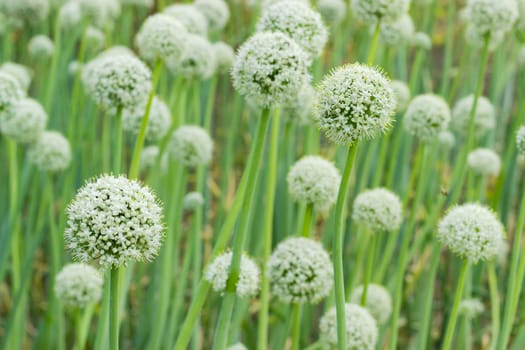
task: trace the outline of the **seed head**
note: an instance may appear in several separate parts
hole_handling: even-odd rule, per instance
[[[268,262],[268,272],[272,293],[281,301],[287,303],[316,303],[327,297],[332,290],[333,280],[333,267],[329,256],[320,243],[308,238],[300,237],[292,237],[278,244],[271,256]]]
[[[358,305],[349,303],[345,305],[345,315],[346,337],[347,345],[345,350],[374,350],[376,346],[378,335],[378,331],[376,323],[374,319],[366,309]],[[328,349],[333,350],[337,349],[338,342],[337,327],[336,308],[332,307],[320,320],[320,335],[321,341],[325,344]]]
[[[314,205],[315,209],[321,211],[326,211],[336,202],[341,177],[338,170],[333,163],[326,160],[318,156],[305,156],[294,164],[289,171],[287,177],[288,189],[291,196],[294,200]]]
[[[467,260],[472,263],[476,263],[480,260],[484,261],[492,259],[496,256],[500,242],[503,238],[504,234],[503,227],[494,213],[489,209],[478,204],[469,204],[471,203],[453,207],[439,223],[437,233],[437,239],[451,251],[460,257]]]
[[[65,266],[56,276],[54,290],[57,297],[65,306],[72,308],[84,308],[90,304],[98,302],[101,299],[103,283],[103,279],[98,270],[88,265],[77,263],[73,263]]]
[[[240,271],[239,278],[236,285],[236,294],[240,297],[248,297],[255,296],[258,292],[260,280],[260,272],[256,263],[250,258],[244,254],[241,256]],[[210,283],[215,292],[224,293],[226,289],[232,258],[232,252],[226,252],[216,257],[206,268],[204,274],[204,279]]]
[[[441,131],[446,130],[451,119],[450,108],[444,99],[437,95],[431,94],[423,94],[415,97],[410,103],[405,113],[404,120],[404,127],[407,132],[418,137],[421,141],[431,141],[435,139]]]
[[[372,138],[387,131],[392,122],[396,104],[394,93],[390,86],[389,80],[384,76],[382,72],[371,67],[359,64],[348,64],[335,69],[322,80],[317,89],[317,98],[314,107],[314,117],[321,130],[325,132],[326,137],[335,143],[350,145],[367,138]]]
[[[383,232],[389,232],[398,230],[402,222],[402,205],[398,196],[392,192],[384,188],[375,188],[377,189],[367,190],[362,192],[355,198],[353,207],[352,218],[357,224],[367,227],[372,233]]]
[[[103,268],[115,268],[132,261],[150,261],[157,255],[162,241],[164,228],[162,211],[157,199],[150,189],[134,180],[130,180],[123,176],[104,175],[86,184],[79,190],[74,199],[67,209],[67,227],[65,233],[65,240],[67,248],[76,260],[85,263],[93,263]]]

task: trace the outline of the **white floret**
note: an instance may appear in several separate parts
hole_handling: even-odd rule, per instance
[[[375,189],[363,191],[355,198],[353,206],[352,218],[357,224],[365,226],[373,233],[388,231],[389,232],[397,230],[401,225],[403,217],[402,212],[402,205],[398,196],[394,193],[384,188],[375,188]]]

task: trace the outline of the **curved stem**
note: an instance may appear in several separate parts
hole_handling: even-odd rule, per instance
[[[267,262],[271,254],[274,210],[275,192],[277,181],[277,173],[274,171],[268,173],[266,187],[266,202],[264,219],[263,238],[263,255],[261,291],[259,316],[257,350],[265,350],[267,347],[269,315],[270,289],[269,279],[267,275]],[[269,155],[269,164],[277,164],[278,156],[279,118],[275,117],[272,122]]]
[[[351,145],[348,150],[347,158],[338,194],[336,206],[335,219],[335,237],[333,245],[333,258],[335,287],[335,297],[337,321],[338,349],[346,349],[345,302],[344,270],[343,267],[343,254],[345,223],[345,217],[344,213],[346,205],[346,199],[349,187],[350,178],[357,150],[357,145]]]
[[[468,266],[468,260],[463,260],[459,278],[457,283],[457,287],[454,299],[453,307],[450,314],[448,321],[443,344],[441,348],[443,350],[447,350],[451,349],[452,342],[456,324],[458,316],[458,311],[460,302],[462,298],[465,281],[466,273]]]
[[[162,69],[163,64],[161,60],[157,60],[154,70],[152,80],[152,88],[149,94],[144,116],[142,120],[141,127],[138,135],[136,141],[133,152],[129,174],[129,178],[133,179],[137,178],[139,170],[139,165],[141,152],[144,145],[145,139],[146,130],[150,114],[151,107],[156,88]]]

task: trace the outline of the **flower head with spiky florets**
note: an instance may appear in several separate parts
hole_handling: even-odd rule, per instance
[[[229,19],[230,15],[229,9],[227,3],[222,0],[195,0],[194,4],[197,9],[204,15],[207,20],[209,30],[212,32],[216,32],[222,30],[226,25]]]
[[[198,126],[190,125],[184,125],[175,130],[168,145],[171,156],[176,160],[184,165],[192,167],[200,165],[206,165],[210,163],[212,157],[213,147],[213,142],[206,130]]]
[[[479,298],[471,298],[467,299],[463,299],[459,304],[459,306],[458,313],[468,318],[474,318],[482,313],[485,309],[484,305],[483,304]]]
[[[336,201],[341,177],[339,172],[333,163],[326,160],[318,156],[305,156],[294,164],[289,171],[287,177],[288,189],[291,196],[294,200],[309,204],[313,204],[316,210],[325,211],[329,209]]]
[[[372,233],[388,231],[388,232],[398,230],[402,222],[402,205],[398,196],[387,189],[383,188],[376,188],[369,190],[363,191],[355,198],[353,206],[352,218],[355,222],[368,228]]]
[[[305,82],[309,81],[307,57],[299,45],[283,33],[260,32],[252,36],[240,47],[232,68],[233,85],[237,91],[247,99],[264,108],[281,105],[295,98]]]
[[[36,35],[29,40],[28,47],[28,52],[30,56],[36,59],[47,59],[53,56],[54,48],[54,44],[52,40],[48,36],[44,35]]]
[[[495,117],[496,112],[494,106],[486,97],[480,96],[477,105],[474,118],[474,126],[476,135],[480,136],[494,127],[496,122]],[[469,128],[469,122],[470,114],[474,101],[474,95],[469,95],[457,101],[452,110],[452,118],[451,125],[453,129],[459,132],[466,133]]]
[[[24,96],[24,93],[15,77],[12,75],[7,73],[0,70],[0,113],[4,112],[8,108],[19,100]],[[2,123],[0,118],[0,129]]]
[[[396,101],[396,110],[398,113],[404,111],[410,102],[410,98],[411,94],[408,85],[403,81],[398,80],[394,80],[390,82],[390,86],[394,92]]]
[[[365,307],[374,318],[379,325],[385,324],[388,320],[392,312],[392,300],[390,294],[386,288],[377,284],[369,284],[367,287],[367,295]],[[356,304],[360,304],[364,288],[362,285],[355,288],[350,297],[350,301]]]
[[[336,68],[326,77],[322,80],[317,89],[317,97],[314,107],[314,118],[327,137],[334,143],[351,145],[361,140],[374,137],[387,131],[392,122],[396,104],[394,93],[388,80],[381,71],[365,65],[357,64],[350,64]]]
[[[23,65],[17,63],[11,62],[4,62],[0,67],[0,72],[5,73],[9,75],[15,79],[18,84],[21,91],[21,97],[26,95],[32,80],[32,71],[27,67]],[[5,78],[3,74],[1,76],[1,80],[8,80],[3,82],[8,86],[12,83],[9,82],[10,79]],[[0,111],[2,108],[1,96],[0,98]]]
[[[390,22],[394,21],[403,15],[407,13],[410,0],[351,0],[352,9],[355,17],[369,24],[374,24],[378,21],[385,22]]]
[[[216,71],[220,73],[224,73],[229,72],[232,66],[235,59],[235,52],[231,46],[223,42],[217,42],[212,44],[215,54],[214,54],[216,61]]]
[[[36,142],[31,145],[28,151],[28,159],[42,171],[55,172],[62,171],[68,168],[71,162],[71,149],[68,141],[61,133],[54,131],[43,131],[40,135]]]
[[[184,196],[183,201],[183,208],[187,210],[194,210],[200,207],[204,204],[204,200],[203,195],[199,192],[189,192]]]
[[[185,39],[187,31],[183,24],[169,15],[158,13],[147,18],[142,25],[135,38],[135,42],[139,51],[140,56],[146,60],[152,62],[160,59],[169,67],[173,66],[179,61],[186,44]]]
[[[437,138],[439,143],[443,146],[449,149],[453,148],[455,144],[455,137],[453,133],[448,130],[444,130],[439,133]]]
[[[58,299],[66,306],[72,308],[84,308],[90,304],[98,302],[102,297],[103,278],[99,271],[88,265],[77,263],[73,263],[65,266],[56,276],[55,280],[54,291]]]
[[[47,114],[39,102],[30,98],[23,98],[11,104],[5,111],[0,114],[0,130],[7,136],[12,138],[19,143],[30,143],[36,141],[45,128],[48,118]]]
[[[496,256],[498,249],[500,240],[504,237],[504,230],[502,225],[492,210],[478,204],[470,204],[460,205],[452,208],[439,223],[437,233],[438,240],[447,247],[450,251],[472,263],[476,263],[480,260],[484,261],[492,259]]]
[[[469,167],[475,172],[481,175],[492,176],[496,176],[499,174],[501,167],[501,160],[498,154],[492,150],[487,148],[478,148],[468,153],[467,163]]]
[[[208,33],[208,22],[205,16],[198,10],[194,4],[175,4],[169,6],[164,9],[164,13],[175,18],[183,24],[188,32],[201,36],[206,37]]]
[[[311,61],[320,55],[328,39],[328,33],[322,21],[320,14],[315,11],[301,1],[293,0],[291,1],[281,1],[274,4],[265,9],[257,25],[257,30],[262,32],[266,31],[273,32],[281,32],[287,35],[301,46],[309,56]]]
[[[154,142],[160,140],[167,132],[171,123],[171,113],[166,103],[156,96],[152,99],[146,131],[146,140],[152,141]],[[138,135],[141,127],[142,121],[144,117],[147,103],[146,99],[140,104],[130,109],[123,110],[122,119],[122,126],[124,130],[129,132],[134,135]]]
[[[121,9],[119,0],[75,0],[79,5],[82,16],[87,22],[96,27],[102,29],[111,27],[116,18],[120,15],[120,11]]]
[[[504,34],[510,31],[518,17],[518,8],[516,0],[468,0],[465,14],[471,28],[475,30],[482,37],[489,35],[496,35],[500,33]]]
[[[409,104],[404,117],[404,127],[407,132],[418,137],[421,141],[431,141],[435,139],[441,131],[446,130],[451,118],[450,108],[444,99],[437,95],[433,94],[424,94],[415,97]]]
[[[414,35],[415,30],[414,25],[412,19],[408,14],[404,14],[403,16],[399,17],[396,21],[390,22],[381,23],[380,28],[380,37],[382,41],[385,45],[392,46],[397,46],[410,44],[412,39]],[[374,30],[373,25],[370,30]]]
[[[376,346],[378,334],[378,330],[375,320],[366,309],[358,305],[349,303],[345,305],[345,315],[346,337],[347,345],[345,350],[374,350]],[[336,307],[330,308],[320,320],[320,334],[321,342],[325,344],[329,350],[333,350],[337,349],[338,340],[337,331],[337,326]]]
[[[259,289],[260,277],[260,272],[256,263],[244,253],[241,257],[239,278],[236,285],[236,294],[240,297],[250,297],[256,295]],[[206,268],[204,274],[204,279],[210,283],[215,292],[223,293],[225,292],[229,275],[232,258],[232,252],[226,252],[215,257],[211,263]]]
[[[158,146],[152,145],[143,148],[140,158],[139,167],[141,171],[145,171],[150,169],[156,164],[158,155],[160,151]],[[167,152],[164,152],[160,160],[159,159],[160,165],[160,171],[164,172],[167,170],[168,166],[169,157]]]
[[[175,74],[190,79],[207,79],[211,77],[215,70],[216,66],[215,51],[211,43],[205,38],[195,34],[187,33],[185,36],[185,45],[180,57],[173,65],[169,67]]]
[[[342,22],[345,17],[346,13],[346,5],[345,1],[341,0],[317,0],[317,8],[319,12],[323,18],[325,22],[333,26],[334,26]]]
[[[49,0],[5,0],[0,3],[0,10],[8,16],[8,18],[14,18],[31,24],[35,24],[44,21],[48,17],[50,10],[50,4]]]
[[[151,261],[158,253],[163,237],[164,228],[162,210],[155,195],[146,187],[134,180],[130,180],[123,176],[104,175],[86,184],[80,189],[67,209],[67,227],[65,233],[66,246],[76,260],[85,263],[93,263],[103,268],[116,268],[131,261]]]
[[[83,69],[82,78],[86,89],[93,99],[96,104],[107,110],[112,110],[116,108],[132,108],[146,99],[152,87],[151,76],[151,72],[147,66],[141,61],[133,56],[125,54],[119,54],[117,55],[108,55],[96,58],[87,64]]]
[[[271,256],[268,262],[268,273],[272,292],[280,301],[290,303],[316,303],[327,297],[332,289],[333,273],[333,269],[330,258],[328,254],[320,243],[308,238],[300,237],[292,237],[278,244]]]

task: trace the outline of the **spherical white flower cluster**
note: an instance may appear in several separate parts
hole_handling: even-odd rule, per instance
[[[373,233],[386,231],[389,232],[397,230],[401,225],[403,217],[402,212],[402,205],[398,196],[387,189],[383,188],[377,188],[364,191],[357,195],[354,201],[353,207],[352,218],[357,224],[365,226]]]
[[[309,82],[306,82],[303,86],[298,93],[295,99],[288,102],[282,112],[280,117],[289,122],[293,123],[297,125],[302,126],[312,123],[312,115],[315,96],[315,90]]]
[[[236,286],[236,294],[240,297],[250,297],[256,295],[259,289],[260,277],[260,271],[255,261],[244,254],[241,257],[239,277]],[[226,289],[228,279],[232,260],[232,252],[226,252],[215,257],[211,263],[206,268],[204,274],[204,279],[210,283],[215,292],[224,293]]]
[[[22,92],[22,96],[26,94],[28,90],[32,80],[32,74],[31,70],[27,67],[23,65],[12,62],[4,62],[0,67],[0,72],[5,73],[9,75],[14,78]],[[6,78],[2,74],[2,80],[7,80],[7,82],[3,82],[8,86],[12,83],[9,82],[10,79]],[[3,103],[0,101],[0,105]],[[0,106],[0,111],[2,109]]]
[[[523,126],[521,126],[517,132],[516,137],[516,142],[517,148],[519,153],[525,155],[525,125]]]
[[[479,36],[484,38],[488,35],[494,36],[503,35],[511,30],[518,17],[518,8],[516,0],[468,0],[465,13],[469,28],[477,32]]]
[[[468,153],[467,163],[469,167],[476,173],[487,176],[498,176],[501,168],[501,160],[498,154],[492,150],[487,148],[478,148]]]
[[[479,298],[471,298],[467,299],[464,299],[460,301],[458,313],[468,318],[474,318],[479,315],[482,314],[485,309],[484,305],[483,304]]]
[[[119,0],[72,0],[78,3],[79,8],[83,18],[87,20],[89,24],[99,28],[104,28],[111,27],[116,18],[120,15],[121,8]]]
[[[45,111],[38,101],[28,98],[23,98],[11,104],[0,116],[0,130],[7,136],[12,138],[19,143],[30,143],[36,141],[45,128],[47,123],[48,117]]]
[[[189,79],[207,79],[212,76],[216,68],[215,51],[211,43],[205,38],[195,34],[187,33],[185,36],[185,41],[184,48],[179,59],[175,61],[173,65],[169,68],[177,75],[183,76]]]
[[[454,147],[455,143],[455,137],[453,133],[448,130],[443,130],[445,131],[441,131],[438,135],[438,142],[444,147],[449,149]]]
[[[129,48],[125,46],[120,45],[116,45],[106,49],[100,53],[97,57],[99,58],[112,56],[125,55],[130,56],[136,58],[136,56],[133,51]]]
[[[399,18],[395,21],[391,22],[385,22],[380,24],[380,38],[386,45],[391,46],[397,46],[410,44],[412,39],[414,35],[415,30],[413,22],[411,17],[407,13]],[[373,26],[371,28],[373,31]]]
[[[377,284],[369,284],[367,287],[367,294],[365,307],[374,318],[379,325],[385,324],[388,320],[392,312],[392,300],[390,294],[386,288]],[[352,293],[350,297],[351,303],[360,304],[364,288],[362,285],[356,288]]]
[[[77,263],[74,263],[64,266],[61,271],[57,274],[55,280],[54,291],[58,299],[65,305],[72,308],[83,308],[92,303],[96,303],[100,300],[102,295],[103,279],[100,273],[94,268],[88,265]]]
[[[280,301],[288,303],[316,303],[328,296],[332,289],[333,281],[333,268],[329,255],[320,243],[308,238],[300,237],[292,237],[278,244],[270,257],[268,264],[268,273],[272,292]]]
[[[141,61],[133,56],[125,54],[109,55],[97,58],[87,63],[82,72],[82,80],[86,90],[91,96],[96,104],[107,110],[111,110],[117,108],[132,108],[146,99],[152,87],[151,77],[151,73],[148,67]]]
[[[66,1],[60,8],[58,14],[59,19],[60,23],[62,29],[66,30],[70,30],[74,28],[80,24],[82,20],[82,12],[79,3],[75,1]]]
[[[85,42],[86,47],[95,52],[101,50],[104,46],[106,38],[104,32],[97,28],[92,26],[88,26],[85,31],[83,39]]]
[[[293,0],[289,1],[281,1],[274,4],[267,8],[263,13],[257,25],[257,30],[261,32],[267,31],[272,32],[280,32],[287,35],[302,47],[312,60],[320,56],[328,38],[328,33],[322,21],[320,14],[313,10],[307,5],[300,1]]]
[[[412,37],[410,40],[411,44],[416,47],[421,49],[430,50],[432,47],[432,41],[431,37],[427,34],[423,32],[416,32]]]
[[[252,36],[240,47],[232,69],[233,84],[236,90],[247,99],[262,107],[267,107],[280,105],[296,97],[305,82],[309,80],[307,60],[306,54],[294,41],[284,34],[280,33],[260,32]]]
[[[351,145],[366,138],[372,138],[385,132],[391,125],[396,105],[394,93],[387,78],[379,71],[371,67],[359,64],[350,64],[336,68],[320,82],[317,92],[317,98],[314,107],[314,118],[328,139],[335,143]]]
[[[146,19],[139,30],[135,38],[135,42],[139,51],[140,56],[146,60],[152,62],[160,59],[169,67],[175,65],[179,60],[185,47],[185,38],[187,34],[186,28],[177,20],[172,17],[165,14],[159,13],[151,16]]]
[[[54,131],[43,131],[40,135],[36,142],[32,144],[28,151],[28,159],[42,171],[55,172],[62,171],[68,168],[71,162],[71,149],[68,141],[61,133]]]
[[[204,15],[207,21],[209,30],[212,32],[216,32],[222,30],[226,25],[229,19],[230,15],[228,6],[225,1],[221,0],[195,0],[194,4],[197,9]]]
[[[169,151],[172,157],[179,162],[184,165],[192,167],[209,164],[212,158],[213,146],[213,142],[206,130],[198,126],[190,125],[183,125],[173,132],[169,145]]]
[[[390,22],[394,21],[406,13],[407,13],[410,0],[351,0],[352,9],[355,17],[367,23],[372,24],[378,21],[385,22]]]
[[[501,241],[500,239],[496,260],[499,265],[504,266],[506,265],[509,251],[510,249],[508,241],[506,239],[502,239]]]
[[[154,0],[120,0],[121,4],[125,5],[129,5],[147,8],[151,8],[153,6],[154,2]]]
[[[446,101],[440,96],[432,94],[424,94],[415,97],[409,104],[404,117],[404,127],[407,132],[418,137],[421,141],[432,141],[438,136],[441,131],[446,130],[451,119],[451,114],[450,109]]]
[[[410,101],[411,94],[408,85],[403,81],[398,80],[394,80],[389,84],[395,94],[396,106],[396,110],[398,113],[404,111],[408,105]]]
[[[28,47],[28,52],[31,57],[38,59],[47,59],[53,56],[54,48],[54,44],[52,40],[48,36],[44,35],[36,35],[29,40]]]
[[[152,141],[154,142],[160,140],[167,133],[171,123],[171,115],[168,107],[159,97],[154,97],[150,109],[148,121],[146,129],[146,140]],[[122,116],[122,124],[123,130],[127,131],[134,135],[138,135],[142,124],[142,121],[145,115],[147,101],[144,101],[140,104],[130,109],[124,109]]]
[[[486,97],[480,96],[478,101],[474,118],[474,125],[476,134],[480,136],[490,129],[494,128],[496,122],[495,119],[495,109],[491,102]],[[451,126],[455,131],[464,133],[468,132],[469,126],[469,119],[471,110],[473,106],[474,98],[472,94],[457,101],[452,110],[452,119]]]
[[[164,228],[162,210],[155,195],[146,187],[134,180],[130,180],[122,176],[115,177],[107,175],[103,175],[80,189],[67,209],[67,227],[65,233],[66,246],[76,260],[85,263],[95,263],[104,268],[115,268],[132,261],[150,261],[155,257],[159,250],[162,241]]]
[[[376,323],[374,319],[366,309],[358,305],[349,303],[345,305],[345,315],[346,337],[347,345],[345,350],[374,350],[376,346],[378,335],[378,331]],[[332,307],[320,320],[320,335],[321,341],[326,345],[328,349],[333,350],[337,349],[338,342],[336,308]]]
[[[0,9],[8,18],[12,18],[23,21],[28,23],[33,24],[39,23],[43,21],[48,17],[50,10],[50,5],[49,0],[5,0],[0,3]]]
[[[204,199],[201,193],[199,192],[189,192],[184,196],[183,201],[183,208],[187,210],[194,210],[200,207],[204,204]]]
[[[235,59],[235,54],[233,48],[229,45],[223,42],[218,42],[211,44],[214,50],[214,54],[216,62],[216,71],[220,73],[224,73],[229,72],[232,66]]]
[[[208,22],[205,16],[192,4],[176,4],[168,6],[164,9],[164,13],[176,19],[185,26],[187,31],[194,34],[206,37],[208,33]]]
[[[346,13],[346,5],[345,1],[341,0],[317,0],[317,8],[319,12],[323,18],[325,22],[333,26],[334,26],[342,22],[345,17]]]
[[[449,248],[448,249],[462,258],[466,259],[472,263],[476,263],[480,260],[484,261],[493,259],[498,252],[499,242],[504,238],[503,227],[494,213],[489,209],[478,204],[464,204],[451,209],[440,222],[438,226],[437,237],[440,242]]]
[[[13,104],[23,97],[24,93],[15,77],[12,76],[12,75],[0,70],[0,112],[3,112]]]
[[[141,153],[139,167],[141,171],[146,171],[152,168],[156,164],[157,158],[159,154],[159,147],[155,145],[144,147]],[[160,171],[165,172],[168,167],[168,153],[165,151],[160,160]]]
[[[294,164],[289,171],[287,176],[288,190],[292,198],[297,201],[313,204],[316,210],[325,211],[329,209],[336,201],[341,179],[340,173],[333,163],[318,156],[305,156]]]

